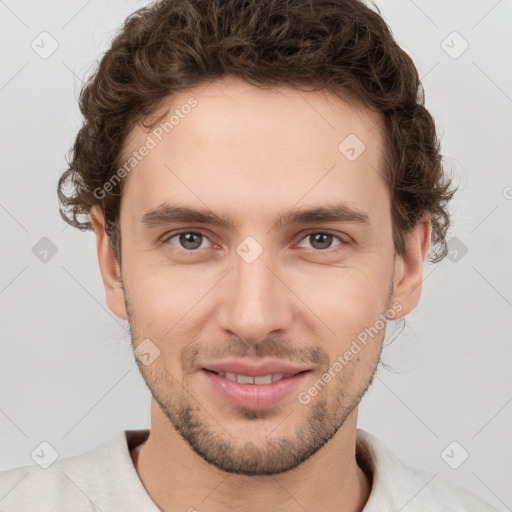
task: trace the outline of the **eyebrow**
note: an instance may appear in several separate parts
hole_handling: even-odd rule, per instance
[[[240,228],[241,224],[230,216],[219,215],[207,208],[195,208],[165,203],[155,208],[150,210],[142,215],[141,220],[142,224],[148,228],[152,228],[179,222],[216,225],[232,230]],[[292,208],[280,214],[275,221],[273,226],[320,223],[335,222],[357,223],[363,225],[370,225],[369,216],[364,212],[351,208],[345,204],[334,204],[334,205],[305,208]]]

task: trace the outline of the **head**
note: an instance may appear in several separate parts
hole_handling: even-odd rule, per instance
[[[80,95],[83,122],[58,188],[63,219],[80,229],[94,229],[108,307],[119,317],[129,321],[132,345],[147,354],[136,361],[169,429],[175,429],[201,458],[226,471],[247,474],[273,474],[297,467],[324,446],[354,414],[379,364],[387,321],[402,318],[417,305],[421,293],[422,267],[428,251],[434,262],[446,255],[447,203],[453,193],[443,171],[434,121],[426,109],[416,67],[408,55],[399,48],[383,19],[358,0],[308,2],[175,0],[157,2],[129,17]],[[234,361],[243,365],[287,364],[301,371],[281,400],[237,405],[218,390],[225,385],[214,369]]]

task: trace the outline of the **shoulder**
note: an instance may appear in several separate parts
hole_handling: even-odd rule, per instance
[[[66,506],[71,510],[88,510],[89,500],[80,490],[84,483],[80,477],[80,473],[93,471],[98,468],[92,466],[88,461],[87,453],[55,461],[50,467],[45,469],[37,465],[28,465],[0,471],[0,508],[2,512],[38,510],[42,512],[57,510],[64,510]]]
[[[386,511],[399,510],[406,507],[409,512],[443,512],[447,510],[454,512],[496,512],[496,510],[476,496],[465,489],[450,483],[435,474],[406,465],[387,448],[380,440],[362,429],[357,429],[357,456],[358,462],[365,472],[371,474],[373,481],[370,497],[363,512]]]
[[[0,471],[0,511],[5,512],[20,512],[24,511],[53,512],[68,510],[73,510],[84,512],[91,510],[99,510],[94,498],[95,492],[101,492],[101,487],[107,483],[113,466],[119,457],[119,449],[125,441],[125,430],[118,436],[85,453],[55,460],[48,468],[37,465],[28,465]]]

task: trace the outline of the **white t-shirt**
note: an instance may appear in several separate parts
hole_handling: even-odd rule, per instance
[[[18,467],[0,472],[0,512],[160,512],[145,490],[133,464],[129,450],[146,440],[150,431],[146,430],[124,430],[116,437],[85,453],[56,460],[46,470],[38,465]],[[371,485],[371,493],[363,512],[460,512],[464,511],[497,512],[493,508],[462,488],[455,486],[427,472],[407,466],[401,461],[375,437],[362,429],[357,429],[357,462],[369,477]],[[44,447],[40,455],[44,458]]]

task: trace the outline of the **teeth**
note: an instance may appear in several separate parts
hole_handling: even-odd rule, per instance
[[[275,373],[263,376],[252,377],[244,375],[240,375],[228,372],[217,372],[219,376],[223,376],[228,380],[242,384],[269,384],[291,376],[292,374]]]
[[[236,379],[238,383],[243,384],[254,384],[254,377],[247,376],[241,375],[237,375]]]
[[[254,378],[254,383],[257,384],[270,384],[272,381],[272,375],[268,375],[264,376],[258,376]]]

